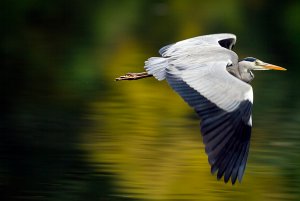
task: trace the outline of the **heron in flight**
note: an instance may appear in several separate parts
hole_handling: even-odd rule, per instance
[[[201,120],[200,128],[212,174],[217,173],[217,179],[224,177],[225,184],[231,179],[232,184],[236,183],[237,179],[241,182],[245,169],[249,150],[252,124],[253,89],[249,83],[254,79],[253,70],[286,70],[286,69],[272,64],[266,63],[258,59],[251,57],[247,57],[239,61],[237,55],[232,49],[236,42],[236,36],[233,34],[213,34],[196,37],[184,40],[164,47],[159,50],[161,57],[151,57],[145,63],[145,67],[146,72],[140,73],[129,73],[116,79],[117,80],[134,80],[143,78],[153,76],[159,81],[166,80],[171,87],[196,111]]]

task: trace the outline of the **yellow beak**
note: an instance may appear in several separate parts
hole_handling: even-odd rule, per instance
[[[271,64],[265,64],[267,65],[262,65],[262,67],[268,70],[278,70],[284,71],[288,70],[282,67]]]

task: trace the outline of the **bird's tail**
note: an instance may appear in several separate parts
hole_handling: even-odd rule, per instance
[[[167,58],[157,57],[152,57],[145,61],[145,67],[144,67],[148,74],[153,75],[156,79],[160,81],[165,79],[166,75],[166,68],[168,64]]]

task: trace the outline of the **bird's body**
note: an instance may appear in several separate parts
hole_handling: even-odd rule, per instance
[[[166,46],[160,49],[161,57],[151,57],[145,63],[145,68],[148,75],[152,75],[159,80],[166,80],[169,84],[190,106],[194,108],[201,120],[200,128],[212,173],[217,172],[217,179],[224,177],[226,184],[231,179],[233,185],[237,180],[241,181],[243,176],[249,151],[252,122],[252,114],[253,94],[252,87],[248,84],[254,77],[251,70],[266,70],[270,69],[279,70],[286,70],[283,68],[265,63],[257,59],[250,57],[245,58],[239,62],[237,54],[231,50],[236,41],[236,36],[232,34],[215,34],[209,35],[201,36],[185,40]]]

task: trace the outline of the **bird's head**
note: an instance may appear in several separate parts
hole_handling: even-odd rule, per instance
[[[266,63],[258,59],[251,57],[247,57],[245,58],[239,62],[241,64],[246,68],[249,70],[288,70],[286,69],[272,64]]]

